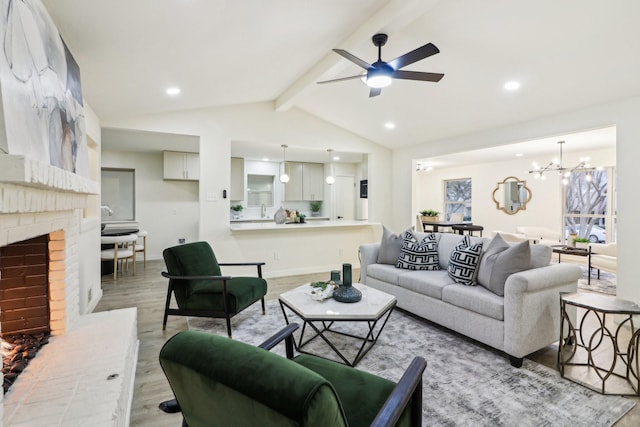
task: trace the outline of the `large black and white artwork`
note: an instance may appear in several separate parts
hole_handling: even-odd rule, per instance
[[[0,80],[0,91],[2,99],[0,121],[0,151],[10,154],[19,154],[83,176],[88,177],[88,161],[86,135],[79,67],[61,37],[54,23],[40,0],[0,0],[2,7],[1,27]]]

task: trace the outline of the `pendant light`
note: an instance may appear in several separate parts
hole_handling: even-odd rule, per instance
[[[284,144],[280,146],[283,148],[283,162],[281,163],[282,169],[281,167],[282,172],[279,178],[280,182],[285,184],[289,182],[290,178],[288,171],[288,165],[286,161],[286,148],[288,148],[288,146]]]
[[[533,165],[533,170],[528,172],[534,174],[534,178],[543,180],[546,178],[544,174],[546,172],[557,172],[558,175],[562,177],[562,183],[566,186],[569,182],[569,178],[573,172],[583,172],[586,174],[585,178],[589,183],[592,179],[593,171],[602,169],[600,168],[594,168],[588,163],[590,159],[587,157],[580,158],[578,164],[572,167],[566,167],[563,163],[563,146],[566,141],[558,141],[557,143],[560,149],[560,155],[559,159],[555,158],[547,165],[543,167],[534,162]]]
[[[329,152],[329,157],[331,161],[329,164],[329,174],[326,178],[326,183],[330,185],[331,185],[335,183],[335,178],[333,175],[333,166],[332,159],[333,161],[332,154],[333,149],[327,149],[328,154]]]

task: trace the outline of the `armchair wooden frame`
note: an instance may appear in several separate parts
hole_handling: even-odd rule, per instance
[[[427,364],[423,357],[415,356],[412,361],[381,408],[371,424],[374,427],[390,427],[396,425],[406,408],[410,405],[411,426],[418,427],[422,425],[422,403],[423,397],[422,376]],[[262,343],[258,347],[269,351],[284,340],[285,344],[286,359],[294,359],[294,339],[293,332],[299,328],[298,323],[291,323],[279,331]],[[162,403],[158,406],[164,411],[169,413],[180,412],[180,407],[176,398]],[[182,421],[185,427],[186,422]]]
[[[161,272],[162,276],[170,279],[167,294],[162,329],[165,330],[167,321],[169,315],[174,315],[200,317],[222,318],[226,319],[226,323],[228,338],[232,338],[231,325],[231,318],[240,312],[231,312],[228,306],[228,302],[227,282],[233,278],[232,276],[191,276],[171,275],[166,272]],[[203,280],[222,281],[223,305],[224,311],[203,309],[183,309],[170,307],[172,293],[174,293],[174,285],[173,280]],[[265,262],[249,262],[245,263],[218,263],[219,267],[228,266],[257,266],[258,278],[262,278],[262,266],[266,264]],[[265,315],[265,302],[264,295],[261,299],[262,314]]]

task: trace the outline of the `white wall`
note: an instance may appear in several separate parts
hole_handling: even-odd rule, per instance
[[[122,168],[135,169],[135,187],[136,217],[141,229],[148,231],[147,244],[147,259],[162,259],[162,252],[165,248],[177,245],[179,238],[185,238],[187,242],[198,241],[200,211],[199,194],[199,185],[197,181],[176,181],[163,179],[163,153],[159,151],[155,152],[132,152],[102,151],[102,167]]]
[[[290,232],[278,231],[265,235],[258,232],[231,232],[229,226],[229,199],[222,199],[222,191],[230,188],[230,172],[231,140],[237,140],[277,145],[286,144],[303,148],[338,147],[345,151],[367,153],[369,161],[369,220],[385,223],[391,220],[391,185],[388,174],[391,156],[389,150],[296,109],[276,113],[271,102],[220,108],[211,108],[153,115],[105,122],[106,127],[195,135],[200,137],[201,178],[200,183],[200,223],[199,238],[211,242],[220,260],[228,262],[261,260],[267,262],[265,273],[266,277],[336,269],[343,261],[358,265],[357,250],[359,244],[379,240],[379,228],[354,228],[326,230],[322,233],[305,230]],[[205,200],[207,192],[216,195],[215,200]],[[373,171],[383,171],[377,176]]]
[[[637,227],[637,214],[640,210],[640,200],[637,196],[637,186],[640,179],[640,170],[637,165],[640,157],[640,96],[595,106],[526,122],[502,128],[494,129],[463,136],[421,144],[394,151],[392,169],[388,177],[392,182],[393,188],[404,188],[408,190],[394,192],[390,203],[397,209],[398,215],[394,215],[392,226],[397,229],[411,225],[415,215],[412,200],[415,195],[413,159],[437,156],[449,153],[507,144],[546,137],[553,137],[584,130],[600,128],[615,125],[617,138],[616,152],[618,208],[617,215],[618,224],[617,228],[618,258],[617,284],[618,296],[640,303],[640,289],[637,285],[637,275],[634,258],[636,252],[634,235]]]
[[[535,159],[517,158],[504,161],[445,168],[436,168],[431,171],[422,171],[416,172],[415,184],[416,194],[414,205],[414,212],[425,209],[434,209],[444,213],[444,180],[463,178],[472,178],[472,220],[474,224],[483,225],[487,237],[492,230],[515,232],[517,226],[541,226],[554,229],[560,232],[562,228],[562,185],[559,177],[551,172],[546,180],[534,179],[533,175],[528,173],[534,160],[545,165],[553,156]],[[491,196],[497,184],[510,176],[514,176],[521,180],[525,181],[532,194],[531,200],[525,208],[512,216],[497,208]],[[594,165],[606,167],[615,165],[615,149],[565,153],[562,162],[567,166],[577,164],[580,157],[590,156]]]
[[[80,219],[78,244],[79,248],[79,314],[91,313],[103,295],[100,280],[100,233],[99,196],[88,196],[87,207],[84,212],[84,217]],[[85,122],[87,135],[97,146],[96,150],[90,151],[89,164],[90,170],[89,175],[92,180],[99,181],[100,177],[99,168],[101,135],[100,120],[85,100],[84,105]]]

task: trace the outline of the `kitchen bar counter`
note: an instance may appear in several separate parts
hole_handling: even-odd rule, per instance
[[[265,223],[269,222],[273,223],[275,222],[273,217],[268,218],[246,218],[232,219],[229,221],[233,224],[240,223]],[[311,217],[307,216],[305,221],[315,221],[322,220],[326,221],[330,219],[329,217]]]
[[[379,226],[381,223],[374,222],[370,222],[366,220],[321,220],[315,219],[302,224],[295,223],[289,224],[277,224],[273,221],[267,222],[231,222],[230,227],[231,231],[236,232],[251,231],[284,230],[300,230],[330,228],[353,227],[360,227]]]

